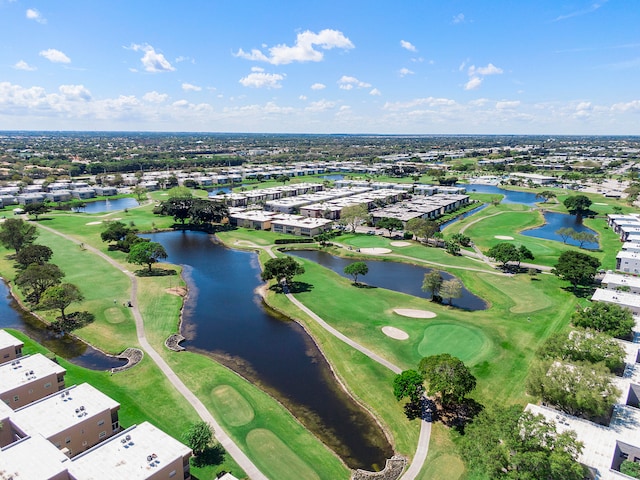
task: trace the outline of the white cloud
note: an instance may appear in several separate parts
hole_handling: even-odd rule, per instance
[[[165,57],[163,54],[155,51],[154,47],[147,44],[142,45],[138,44],[134,44],[129,48],[134,51],[140,51],[144,52],[141,62],[146,72],[154,73],[174,71],[175,69]]]
[[[465,84],[464,89],[467,90],[472,90],[476,89],[481,85],[482,81],[483,80],[479,77],[473,77]]]
[[[509,109],[513,109],[519,106],[520,106],[521,102],[519,101],[497,101],[495,107],[496,105],[496,109],[500,110]]]
[[[469,76],[473,76],[480,75],[484,76],[489,75],[502,74],[503,70],[497,67],[490,62],[486,67],[476,67],[473,65],[469,67],[469,73],[468,71]]]
[[[318,62],[323,60],[324,54],[313,47],[319,47],[323,50],[329,50],[335,48],[339,48],[346,50],[354,48],[352,42],[341,32],[336,30],[326,29],[318,33],[314,33],[308,30],[297,35],[295,46],[288,46],[284,44],[277,45],[268,49],[269,55],[265,55],[261,50],[253,49],[249,52],[239,49],[235,56],[254,61],[262,61],[276,65],[281,65],[296,62]]]
[[[469,105],[472,106],[477,107],[481,107],[489,103],[489,99],[485,98],[478,98],[480,99],[475,99],[468,102]]]
[[[12,67],[18,70],[30,71],[34,71],[38,69],[37,68],[33,66],[28,65],[24,60],[20,60]]]
[[[192,91],[197,92],[202,90],[202,87],[188,83],[182,83],[181,88],[185,91]]]
[[[326,85],[325,85],[321,83],[313,83],[310,88],[313,90],[322,90],[326,88]]]
[[[285,76],[280,74],[272,74],[261,72],[253,72],[239,81],[242,85],[246,87],[259,88],[281,88],[282,86],[280,82],[284,79]]]
[[[340,89],[346,90],[350,90],[355,87],[360,88],[369,88],[373,85],[361,81],[354,77],[350,76],[342,76],[338,82]]]
[[[151,103],[161,103],[165,102],[168,98],[168,94],[161,94],[155,91],[150,91],[152,92],[148,92],[142,97],[144,101]]]
[[[77,101],[90,101],[92,97],[90,91],[82,85],[61,85],[59,88],[60,93],[68,100]]]
[[[400,77],[404,77],[408,75],[413,75],[414,73],[414,72],[407,68],[401,68],[399,72]]]
[[[635,100],[628,102],[623,102],[617,103],[612,105],[611,110],[614,112],[621,112],[625,113],[627,112],[636,113],[640,113],[640,100]]]
[[[48,22],[47,21],[38,10],[30,8],[26,10],[26,18],[30,20],[33,20],[37,22],[42,24],[46,24]]]
[[[454,24],[464,23],[465,19],[465,17],[463,13],[459,13],[453,17],[452,22]]]
[[[56,49],[48,49],[39,52],[39,55],[54,63],[70,63],[71,61],[69,57],[62,52]]]
[[[320,112],[332,109],[336,106],[336,102],[325,100],[324,99],[316,102],[311,102],[305,109],[306,111],[315,112]]]
[[[413,108],[425,106],[430,107],[446,107],[455,106],[456,104],[455,100],[443,98],[429,97],[424,98],[419,98],[406,102],[386,102],[383,108],[390,111],[397,111],[413,109]]]
[[[575,11],[568,14],[557,16],[553,21],[555,22],[564,20],[575,17],[580,16],[594,12],[601,8],[605,4],[606,4],[608,0],[597,0],[592,2],[587,8],[580,10]]]
[[[299,99],[300,100],[305,101],[307,100],[307,96],[302,94],[298,97]]]
[[[416,52],[417,50],[417,48],[411,43],[407,41],[403,40],[401,40],[400,43],[401,47],[407,50],[412,52]]]
[[[379,96],[381,95],[381,91],[379,89],[375,88],[373,88],[369,93],[370,95],[375,96]]]

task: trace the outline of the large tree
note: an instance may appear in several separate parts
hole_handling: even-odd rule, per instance
[[[545,204],[549,199],[553,198],[556,198],[556,194],[554,192],[547,190],[546,190],[536,194],[536,198],[542,198]]]
[[[304,273],[304,267],[294,259],[286,255],[285,257],[273,258],[267,261],[264,266],[264,269],[261,275],[262,281],[267,281],[274,278],[279,282],[280,280],[285,279],[286,284],[290,284],[295,275],[299,275]]]
[[[228,208],[223,202],[206,199],[194,198],[189,213],[190,221],[195,224],[205,224],[214,222],[218,223],[228,216]]]
[[[437,223],[432,220],[428,220],[421,218],[415,218],[407,221],[406,230],[412,232],[417,239],[422,238],[425,244],[429,245],[429,239],[433,237],[436,232],[439,232],[439,227]]]
[[[182,436],[183,440],[188,447],[191,448],[195,455],[200,455],[206,451],[213,443],[214,432],[212,427],[204,421],[199,421],[191,424]]]
[[[585,243],[598,243],[598,237],[594,234],[584,231],[574,231],[570,236],[573,240],[579,243],[579,248],[583,248]]]
[[[594,364],[587,362],[566,363],[559,361],[541,361],[533,367],[527,380],[527,389],[530,394],[538,396],[544,401],[571,415],[577,416],[600,417],[609,413],[621,392],[612,381],[612,376],[609,370],[602,364]]]
[[[583,195],[576,195],[574,196],[570,196],[565,199],[563,203],[565,207],[566,207],[570,214],[575,215],[581,217],[589,213],[592,202],[587,196]]]
[[[15,260],[23,269],[32,264],[42,265],[48,262],[52,258],[53,252],[49,247],[45,245],[32,244],[24,247],[16,254]]]
[[[631,337],[633,328],[635,324],[631,311],[616,304],[601,302],[592,302],[588,307],[576,311],[572,314],[571,319],[572,323],[578,327],[587,328],[619,338],[626,339]]]
[[[427,393],[431,395],[439,394],[443,406],[453,403],[460,403],[468,393],[469,393],[476,387],[476,379],[460,359],[449,354],[446,353],[422,358],[419,364],[419,370],[422,374],[427,384]]]
[[[65,311],[72,303],[84,300],[84,297],[76,285],[68,283],[64,283],[62,284],[52,286],[46,289],[41,298],[39,304],[40,307],[47,310],[54,309],[60,310],[63,322],[67,319]]]
[[[159,212],[163,215],[173,216],[174,221],[184,224],[191,214],[191,210],[194,200],[192,196],[175,196],[177,197],[172,197],[160,203]]]
[[[43,293],[50,287],[59,284],[64,276],[64,274],[57,265],[48,263],[41,265],[34,263],[19,272],[15,279],[15,283],[21,290],[25,294],[28,301],[34,304],[38,304]]]
[[[401,230],[403,228],[403,224],[401,220],[396,218],[388,217],[383,217],[377,222],[376,226],[382,228],[387,229],[390,237],[392,235],[393,231],[397,230]]]
[[[42,215],[51,211],[50,206],[43,202],[35,202],[30,204],[26,204],[24,207],[24,212],[29,215],[33,215],[36,221],[38,220],[40,215]]]
[[[127,257],[127,262],[140,265],[147,265],[150,273],[152,270],[152,265],[162,259],[166,259],[168,255],[165,249],[160,243],[154,242],[139,242],[132,246]]]
[[[582,480],[585,475],[584,469],[577,460],[583,446],[577,439],[574,431],[557,432],[555,423],[548,421],[542,416],[523,411],[517,405],[506,408],[500,407],[486,408],[465,429],[465,434],[461,439],[461,452],[469,471],[481,474],[483,478],[499,480],[519,479],[526,480]]]
[[[509,262],[515,262],[519,261],[520,256],[517,247],[511,243],[503,242],[504,243],[499,243],[489,249],[486,254],[489,257],[500,263],[504,270]]]
[[[0,227],[0,242],[4,247],[14,249],[16,254],[24,247],[33,243],[38,236],[38,232],[36,226],[21,219],[10,219],[5,220]]]
[[[622,345],[608,334],[586,329],[578,329],[568,332],[559,332],[550,336],[538,350],[538,356],[544,359],[556,359],[569,362],[586,361],[590,363],[602,363],[612,372],[620,372],[624,366],[626,354]]]
[[[422,290],[430,292],[431,298],[434,301],[434,297],[439,295],[440,288],[442,287],[444,280],[440,271],[435,269],[433,269],[424,275],[422,286]]]
[[[453,298],[460,298],[462,295],[462,291],[463,287],[462,283],[459,279],[455,278],[451,278],[451,279],[443,281],[439,293],[442,298],[447,298],[449,304],[451,306]]]
[[[393,385],[394,395],[397,400],[401,400],[403,398],[408,397],[411,402],[418,403],[424,391],[423,376],[415,370],[409,369],[411,370],[406,370],[394,377]]]
[[[534,256],[532,252],[524,245],[521,245],[518,249],[518,258],[517,262],[518,268],[519,268],[522,261],[529,260],[534,260]]]
[[[353,277],[354,284],[358,284],[358,276],[365,276],[368,272],[368,265],[364,262],[355,262],[348,265],[344,267],[344,273]]]
[[[563,279],[570,282],[575,289],[579,285],[590,285],[593,281],[600,265],[600,261],[594,257],[584,253],[571,250],[566,250],[559,257],[556,266],[551,272]]]
[[[355,232],[358,225],[365,221],[368,217],[368,210],[366,204],[358,204],[344,207],[340,213],[340,223],[346,226],[350,226],[352,231]]]
[[[568,239],[573,237],[572,236],[576,233],[576,230],[570,227],[562,227],[557,230],[554,232],[562,238],[564,244],[565,243],[566,243]]]

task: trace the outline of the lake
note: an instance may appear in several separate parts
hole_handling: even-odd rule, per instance
[[[577,216],[562,213],[550,212],[542,212],[546,223],[542,226],[520,232],[524,235],[539,238],[563,242],[562,237],[554,232],[561,228],[571,228],[578,232],[586,232],[597,236],[597,232],[584,226],[581,222],[578,222]],[[582,248],[593,250],[597,250],[599,246],[598,242],[585,242]],[[579,242],[569,238],[565,241],[568,245],[579,246]]]
[[[505,196],[501,203],[518,203],[530,206],[535,206],[537,202],[541,202],[543,200],[536,197],[535,193],[526,192],[511,190],[507,190],[494,185],[476,184],[457,184],[457,186],[461,186],[466,188],[468,194],[471,193],[497,194]]]
[[[130,197],[125,197],[123,198],[102,200],[91,202],[87,202],[84,208],[79,211],[86,213],[102,213],[126,209],[135,207],[139,205],[138,201],[134,198]]]
[[[229,249],[214,242],[214,237],[201,232],[185,232],[179,231],[143,235],[153,241],[161,243],[168,253],[168,262],[184,265],[184,276],[189,288],[184,310],[182,334],[188,339],[181,344],[191,350],[199,351],[211,356],[265,390],[286,406],[303,424],[336,452],[350,468],[384,468],[385,459],[394,454],[383,432],[373,418],[351,399],[338,384],[326,360],[313,341],[300,325],[293,321],[283,318],[266,308],[256,289],[265,285],[260,279],[260,267],[255,253]]]
[[[403,263],[388,261],[364,260],[369,269],[367,275],[359,277],[359,282],[372,286],[383,288],[423,298],[430,298],[430,293],[421,290],[425,273],[429,273],[432,269]],[[343,258],[318,250],[292,250],[285,252],[289,255],[310,260],[337,273],[346,278],[353,278],[349,275],[344,274],[344,268],[356,260]],[[487,303],[479,297],[473,294],[463,287],[462,296],[452,301],[453,306],[467,310],[484,310],[488,308]],[[442,270],[441,275],[446,281],[456,277]],[[448,304],[448,299],[443,300]]]

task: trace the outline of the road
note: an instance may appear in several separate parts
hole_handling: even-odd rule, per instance
[[[133,273],[125,269],[116,261],[97,249],[83,243],[85,249],[105,260],[115,268],[123,272],[131,280],[131,297],[133,301],[132,311],[135,320],[137,339],[140,345],[181,395],[192,405],[201,419],[211,425],[219,442],[251,479],[258,480],[269,480],[242,451],[224,431],[220,425],[210,413],[204,405],[185,385],[155,349],[151,346],[146,337],[143,318],[137,305],[138,279]],[[38,223],[38,227],[64,238],[69,241],[79,245],[82,243],[72,237],[56,230]]]

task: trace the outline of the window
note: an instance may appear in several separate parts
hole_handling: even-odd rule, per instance
[[[624,452],[620,452],[620,458],[627,459],[628,459],[628,454]]]
[[[97,425],[100,426],[104,425],[105,421],[104,420],[100,420]]]
[[[176,474],[176,470],[174,470],[169,473],[169,478],[171,478],[175,476]]]
[[[51,382],[49,382],[45,384],[44,387],[46,389],[51,388],[52,385]]]
[[[6,353],[3,358],[9,358],[10,354],[8,353]]]
[[[71,437],[66,437],[65,440],[65,444],[67,444],[71,443]]]
[[[19,400],[19,396],[17,395],[16,394],[13,398],[14,402],[18,402]]]
[[[103,431],[99,433],[99,438],[104,438],[106,435],[106,431]]]

